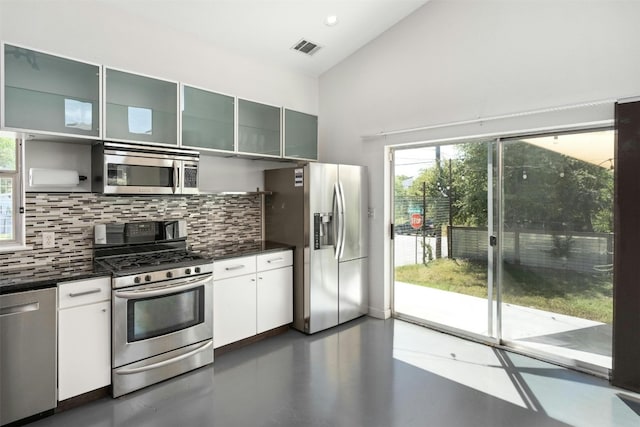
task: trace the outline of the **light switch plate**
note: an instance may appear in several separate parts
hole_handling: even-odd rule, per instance
[[[54,248],[55,246],[55,232],[42,232],[42,245],[44,249],[49,248]]]

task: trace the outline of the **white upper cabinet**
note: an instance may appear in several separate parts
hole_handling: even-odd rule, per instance
[[[221,151],[226,153],[235,151],[235,141],[234,137],[235,125],[235,97],[216,93],[182,84],[181,114],[182,118],[182,145],[195,148],[216,151]]]
[[[242,154],[253,154],[263,157],[281,157],[281,109],[278,107],[259,103],[238,98],[238,152]]]
[[[293,160],[318,160],[318,116],[219,93],[177,82],[138,74],[41,52],[3,42],[2,47],[3,66],[0,78],[2,86],[0,112],[0,125],[2,129],[52,136],[148,144],[158,144],[189,147],[213,154],[258,158],[283,158]]]
[[[3,65],[2,126],[4,128],[43,134],[80,136],[92,139],[99,139],[101,118],[100,90],[101,70],[100,66],[48,54],[9,44],[3,44]]]
[[[178,145],[178,83],[130,73],[109,68],[105,68],[105,133],[104,138],[111,141],[154,143],[173,145]]]
[[[285,158],[307,160],[317,160],[318,130],[318,118],[316,116],[287,109],[284,109],[284,151],[283,155]]]

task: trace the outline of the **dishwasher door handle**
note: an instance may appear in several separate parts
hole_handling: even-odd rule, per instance
[[[39,310],[39,302],[35,302],[31,303],[23,304],[13,306],[5,307],[0,308],[0,316],[5,316],[24,313]]]

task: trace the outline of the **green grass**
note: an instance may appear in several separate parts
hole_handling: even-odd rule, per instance
[[[525,268],[520,266],[505,264],[503,282],[503,301],[510,304],[519,305],[606,323],[612,323],[612,277],[604,274],[582,274],[571,271]],[[404,282],[483,298],[487,298],[487,279],[486,264],[462,260],[439,259],[432,261],[427,265],[410,265],[396,268],[396,280]]]

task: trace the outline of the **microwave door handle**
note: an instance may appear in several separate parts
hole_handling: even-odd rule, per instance
[[[174,161],[173,164],[173,193],[176,194],[178,193],[179,183],[179,168],[178,161]]]

